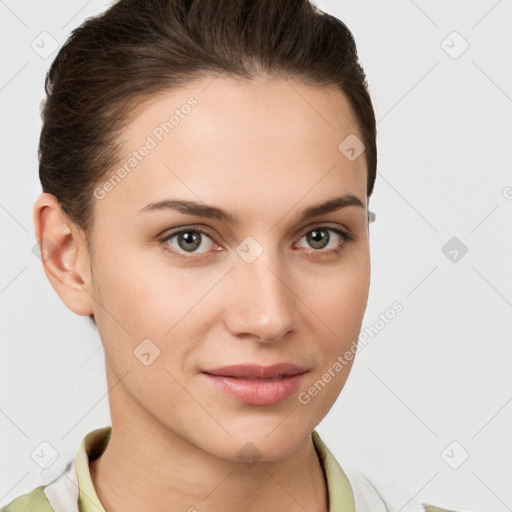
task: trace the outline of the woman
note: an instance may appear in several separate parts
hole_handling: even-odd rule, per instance
[[[374,112],[351,33],[344,24],[303,0],[155,0],[119,0],[100,16],[86,20],[63,46],[48,72],[40,147],[40,177],[43,190],[34,207],[34,223],[46,275],[65,305],[76,314],[90,317],[97,327],[104,347],[112,426],[88,433],[66,471],[56,480],[14,500],[3,510],[58,511],[273,510],[310,512],[388,510],[376,491],[348,478],[314,429],[332,406],[346,382],[353,360],[349,355],[360,329],[368,297],[370,271],[368,203],[376,176],[376,133]]]

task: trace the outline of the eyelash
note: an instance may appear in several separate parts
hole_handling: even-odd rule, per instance
[[[172,232],[158,239],[159,243],[164,247],[164,249],[176,256],[188,260],[196,260],[201,259],[201,256],[195,256],[191,255],[187,256],[182,253],[168,247],[165,243],[171,239],[183,233],[193,232],[200,233],[211,239],[215,244],[219,245],[213,237],[206,231],[197,227],[192,226]],[[337,250],[348,242],[352,241],[353,237],[350,233],[340,230],[340,229],[327,226],[318,226],[304,232],[299,238],[299,240],[313,231],[320,230],[332,231],[339,235],[343,241],[334,248],[327,250],[311,250],[312,256],[316,258],[337,252]]]

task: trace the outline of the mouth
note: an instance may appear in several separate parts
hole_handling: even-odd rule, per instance
[[[269,381],[276,380],[295,375],[305,372],[308,369],[289,363],[280,363],[269,366],[263,366],[248,364],[235,365],[201,371],[204,373],[215,376],[237,378],[247,380],[265,380]]]
[[[280,363],[269,366],[262,366],[249,364],[235,365],[204,370],[200,372],[218,389],[236,400],[252,405],[276,405],[297,392],[303,377],[309,370],[304,367],[288,363]]]

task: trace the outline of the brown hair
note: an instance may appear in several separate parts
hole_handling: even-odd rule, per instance
[[[70,36],[58,53],[47,74],[45,84],[47,98],[42,111],[43,124],[39,144],[39,175],[43,190],[54,195],[65,213],[86,235],[90,235],[94,217],[93,190],[120,158],[119,136],[130,113],[154,94],[212,74],[223,74],[249,80],[263,74],[295,78],[314,85],[337,85],[347,96],[363,137],[367,166],[367,196],[372,194],[376,173],[376,123],[365,74],[359,62],[353,35],[344,23],[320,10],[308,0],[118,0],[101,15],[86,19]]]

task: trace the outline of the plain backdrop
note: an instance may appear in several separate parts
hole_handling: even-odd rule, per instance
[[[317,6],[345,21],[355,36],[362,65],[366,71],[378,121],[378,174],[370,208],[377,216],[370,229],[372,278],[369,301],[362,328],[374,333],[358,355],[347,383],[333,409],[317,429],[342,466],[356,466],[382,488],[399,483],[411,498],[473,512],[512,510],[512,435],[512,338],[510,324],[512,309],[512,170],[512,1],[380,0],[318,0]],[[41,262],[33,251],[32,204],[41,190],[38,175],[37,146],[41,126],[40,109],[45,72],[72,29],[107,7],[108,2],[96,0],[49,1],[1,0],[0,5],[0,134],[1,154],[0,221],[2,237],[0,288],[1,352],[0,361],[0,505],[53,479],[64,467],[87,432],[110,423],[103,353],[98,335],[85,318],[74,315],[62,303],[44,275]],[[45,441],[51,444],[60,456],[44,471],[30,455]],[[398,300],[404,309],[383,327],[377,320]],[[45,38],[48,56],[34,49],[41,36]]]

